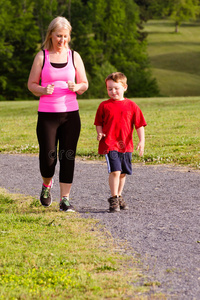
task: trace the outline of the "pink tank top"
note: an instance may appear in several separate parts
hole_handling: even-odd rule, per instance
[[[67,65],[62,68],[56,68],[51,65],[49,57],[49,51],[45,49],[45,62],[41,74],[41,85],[45,87],[49,84],[54,84],[54,91],[52,95],[44,95],[40,97],[38,111],[41,112],[66,112],[75,111],[79,109],[78,103],[76,97],[76,93],[69,90],[67,82],[70,81],[75,81],[75,70],[72,58],[72,51],[68,49],[68,54]]]

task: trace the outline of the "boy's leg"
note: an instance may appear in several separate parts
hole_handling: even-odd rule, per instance
[[[123,154],[119,153],[116,151],[110,151],[106,156],[107,166],[108,164],[109,180],[109,184],[111,193],[111,197],[108,200],[109,204],[110,202],[110,206],[109,208],[110,212],[116,212],[120,211],[120,208],[124,209],[124,207],[122,204],[122,197],[118,197],[121,195],[125,182],[125,177],[126,177],[125,173],[121,174],[122,164],[122,160],[124,156]]]
[[[120,210],[119,202],[118,197],[118,191],[119,187],[120,175],[121,171],[114,171],[109,174],[109,184],[111,193],[111,197],[108,199],[109,205],[110,203],[109,210],[111,212],[119,212]]]
[[[114,171],[109,174],[109,183],[111,194],[112,197],[117,196],[118,196],[118,194],[120,183],[120,177],[121,171]]]
[[[122,195],[122,193],[125,183],[126,178],[126,174],[122,173],[124,174],[120,174],[119,182],[118,191],[117,195],[120,196]]]
[[[118,194],[119,203],[120,209],[125,210],[129,209],[128,208],[128,207],[125,201],[121,195],[122,195],[122,192],[124,187],[126,176],[126,174],[122,173],[120,176],[120,180]]]

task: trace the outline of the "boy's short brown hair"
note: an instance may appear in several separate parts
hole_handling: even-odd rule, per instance
[[[127,78],[123,73],[119,72],[114,72],[107,76],[106,80],[105,78],[106,85],[108,80],[112,80],[116,82],[121,82],[123,86],[127,85]]]

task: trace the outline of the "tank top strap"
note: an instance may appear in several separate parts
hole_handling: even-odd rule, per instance
[[[47,49],[43,50],[45,51],[45,61],[48,61],[50,63],[49,55],[49,51]]]
[[[76,68],[75,69],[74,57],[74,50],[71,50],[72,54],[72,63],[75,70]]]
[[[68,65],[73,66],[73,54],[71,49],[68,49],[68,56],[67,61],[68,59]]]

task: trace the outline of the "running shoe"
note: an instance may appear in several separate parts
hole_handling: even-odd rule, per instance
[[[44,184],[42,185],[42,189],[40,197],[40,201],[43,206],[48,207],[52,204],[51,188],[53,187],[53,179],[51,184],[52,185],[48,187],[44,186]]]
[[[61,211],[70,212],[75,212],[75,211],[74,207],[70,204],[69,199],[68,197],[62,197],[61,201],[60,202],[60,209]]]

